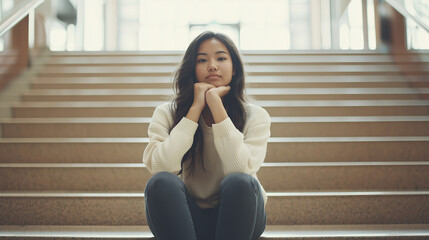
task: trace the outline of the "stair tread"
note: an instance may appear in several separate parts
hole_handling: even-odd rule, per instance
[[[263,54],[272,55],[293,55],[297,54],[302,55],[317,55],[321,54],[326,55],[385,55],[387,54],[379,51],[371,50],[353,50],[331,49],[325,49],[319,50],[315,49],[307,50],[300,50],[294,49],[292,50],[243,50],[240,52],[244,55],[265,55]],[[146,50],[142,51],[60,51],[48,52],[53,57],[69,56],[71,57],[83,55],[84,56],[95,56],[99,55],[104,56],[122,56],[161,55],[161,56],[168,55],[183,55],[185,51],[177,50],[159,50],[161,51],[153,50],[153,51]],[[419,53],[425,54],[427,52],[424,50],[419,50]],[[411,52],[407,55],[416,55]]]
[[[351,237],[368,236],[429,236],[429,224],[393,224],[389,225],[267,225],[264,234],[261,236],[267,238],[278,237],[332,237],[347,236]],[[19,236],[23,237],[27,236],[36,237],[79,237],[110,238],[114,237],[119,238],[125,238],[152,237],[148,226],[75,226],[65,225],[61,226],[37,225],[20,226],[12,225],[4,225],[0,227],[0,237],[9,236]]]
[[[317,122],[424,122],[429,121],[429,116],[320,116],[304,117],[271,117],[271,122],[274,123]],[[82,117],[76,118],[0,118],[0,123],[149,123],[151,119],[150,117],[126,117],[120,118],[104,117],[100,118]]]
[[[417,89],[409,88],[247,88],[247,93],[251,95],[274,94],[347,94],[408,94],[429,93],[429,88],[421,88]],[[173,89],[162,89],[152,88],[150,89],[65,89],[47,90],[35,89],[29,90],[23,94],[26,95],[84,95],[82,96],[89,95],[169,95],[173,94]]]
[[[262,107],[302,107],[306,106],[310,107],[333,106],[408,106],[412,105],[419,106],[429,106],[429,100],[299,100],[301,101],[293,100],[284,100],[270,101],[253,101]],[[127,107],[156,107],[166,102],[164,101],[128,101],[124,102],[116,101],[85,101],[79,102],[19,102],[13,103],[13,107],[83,107],[87,108],[94,107],[118,107],[122,108]]]
[[[414,79],[406,79],[402,76],[387,76],[379,75],[351,76],[344,76],[247,76],[246,82],[250,83],[254,83],[258,82],[263,83],[270,83],[274,82],[277,83],[281,82],[290,83],[320,83],[327,82],[325,83],[362,82],[405,82],[403,83],[422,81]],[[135,77],[131,76],[123,77],[118,81],[118,77],[112,77],[106,76],[104,77],[38,77],[31,80],[31,83],[56,83],[77,84],[86,83],[90,84],[109,83],[119,84],[128,83],[172,83],[172,76],[147,76]]]
[[[299,63],[338,63],[342,64],[359,63],[369,64],[386,63],[392,63],[399,62],[404,63],[425,62],[429,61],[427,57],[423,55],[422,58],[398,57],[394,61],[390,55],[311,55],[276,55],[278,56],[258,54],[260,55],[243,55],[243,63],[248,64],[284,63],[290,64]],[[50,59],[47,64],[52,65],[57,65],[92,64],[141,64],[179,64],[183,57],[183,55],[171,56],[147,56],[143,55],[125,56],[118,56],[106,58],[105,56],[71,56],[57,56]]]
[[[264,73],[268,74],[275,73],[291,73],[289,72],[311,74],[320,72],[333,74],[338,73],[370,73],[393,74],[400,74],[404,71],[412,71],[424,73],[429,71],[429,67],[425,66],[405,65],[400,69],[394,63],[372,65],[362,64],[344,65],[336,63],[338,64],[326,65],[312,64],[310,69],[308,64],[288,65],[277,65],[273,64],[269,65],[249,65],[246,70],[248,74],[257,73]],[[123,66],[93,66],[89,65],[83,66],[78,66],[62,65],[60,66],[47,66],[39,72],[40,77],[55,74],[65,75],[88,74],[106,75],[107,74],[128,74],[165,73],[172,74],[178,67],[174,65],[134,66],[127,65]]]
[[[267,141],[272,143],[287,142],[380,142],[403,141],[429,141],[429,136],[410,136],[400,137],[394,136],[396,137],[272,137]],[[44,143],[117,143],[147,143],[149,140],[149,138],[124,138],[120,137],[118,138],[102,137],[104,138],[4,138],[0,139],[0,143],[33,143],[37,142]]]
[[[343,167],[366,166],[424,166],[429,165],[429,161],[404,161],[402,162],[398,161],[396,162],[268,162],[262,163],[261,167],[265,168],[272,167],[276,168],[281,167],[336,167],[340,166]],[[0,168],[145,168],[145,163],[0,163]]]
[[[77,198],[75,197],[84,198],[144,198],[144,192],[139,192],[107,191],[92,191],[88,192],[76,191],[77,192],[69,191],[23,191],[19,192],[13,191],[2,191],[0,194],[0,198],[24,198],[39,197],[44,198],[48,197],[65,198]],[[429,190],[389,191],[381,191],[383,190],[375,191],[316,191],[311,191],[275,192],[268,192],[266,193],[269,198],[282,197],[307,197],[346,196],[350,197],[357,196],[408,196],[429,195]]]

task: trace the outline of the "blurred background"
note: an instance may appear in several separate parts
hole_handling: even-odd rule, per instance
[[[184,50],[192,39],[202,31],[209,30],[226,33],[231,36],[240,49],[246,50],[291,49],[332,49],[373,50],[377,48],[375,8],[380,7],[378,15],[389,14],[387,9],[381,9],[383,5],[377,6],[373,0],[250,0],[123,0],[47,0],[34,11],[35,17],[30,17],[30,44],[34,44],[34,27],[43,27],[44,36],[40,36],[35,41],[43,42],[51,51],[96,51],[105,50],[109,51],[136,50]],[[429,0],[406,0],[404,1],[392,1],[403,6],[407,13],[415,17],[406,19],[406,36],[408,49],[429,49],[429,34],[413,20],[417,18],[424,24],[429,25]],[[28,1],[0,0],[0,18],[6,18],[9,12]],[[4,48],[4,40],[0,37],[0,50]]]

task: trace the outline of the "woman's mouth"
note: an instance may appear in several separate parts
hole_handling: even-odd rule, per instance
[[[206,79],[216,79],[222,77],[220,75],[216,74],[211,74],[207,76]]]

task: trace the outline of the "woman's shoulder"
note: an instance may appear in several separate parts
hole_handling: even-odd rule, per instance
[[[171,102],[165,102],[157,106],[155,110],[152,118],[157,118],[157,119],[161,118],[165,118],[169,119],[172,118],[173,113],[172,109],[173,103]]]
[[[157,108],[161,109],[165,109],[168,110],[172,108],[170,107],[174,104],[170,101],[166,102],[165,102],[157,106]]]
[[[270,122],[271,120],[271,118],[268,112],[262,107],[252,103],[246,103],[245,105],[246,107],[247,120],[254,122]]]

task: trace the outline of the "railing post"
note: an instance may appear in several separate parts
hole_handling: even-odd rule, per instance
[[[331,10],[331,43],[331,48],[334,49],[339,49],[340,47],[340,35],[339,31],[341,14],[340,13],[339,5],[338,1],[334,0],[331,0],[330,4]]]
[[[368,10],[368,5],[367,0],[362,0],[362,11],[363,29],[363,33],[364,49],[367,50],[369,49],[369,46],[368,41],[369,43],[368,34],[368,13],[367,8]]]
[[[17,51],[18,55],[18,57],[17,61],[18,65],[21,69],[20,70],[23,68],[28,67],[29,61],[29,45],[28,41],[29,35],[29,17],[28,15],[24,18],[12,29],[11,48]]]
[[[5,34],[5,47],[4,56],[0,56],[6,59],[7,64],[3,68],[2,72],[0,74],[1,75],[0,82],[0,89],[5,87],[9,82],[9,81],[15,77],[24,69],[28,67],[29,63],[29,51],[28,42],[29,34],[28,36],[29,26],[29,17],[28,15],[21,20],[11,29]]]
[[[405,18],[398,12],[392,7],[383,0],[375,1],[375,14],[377,30],[377,45],[386,48],[386,51],[392,53],[403,53],[407,52],[406,33]]]

